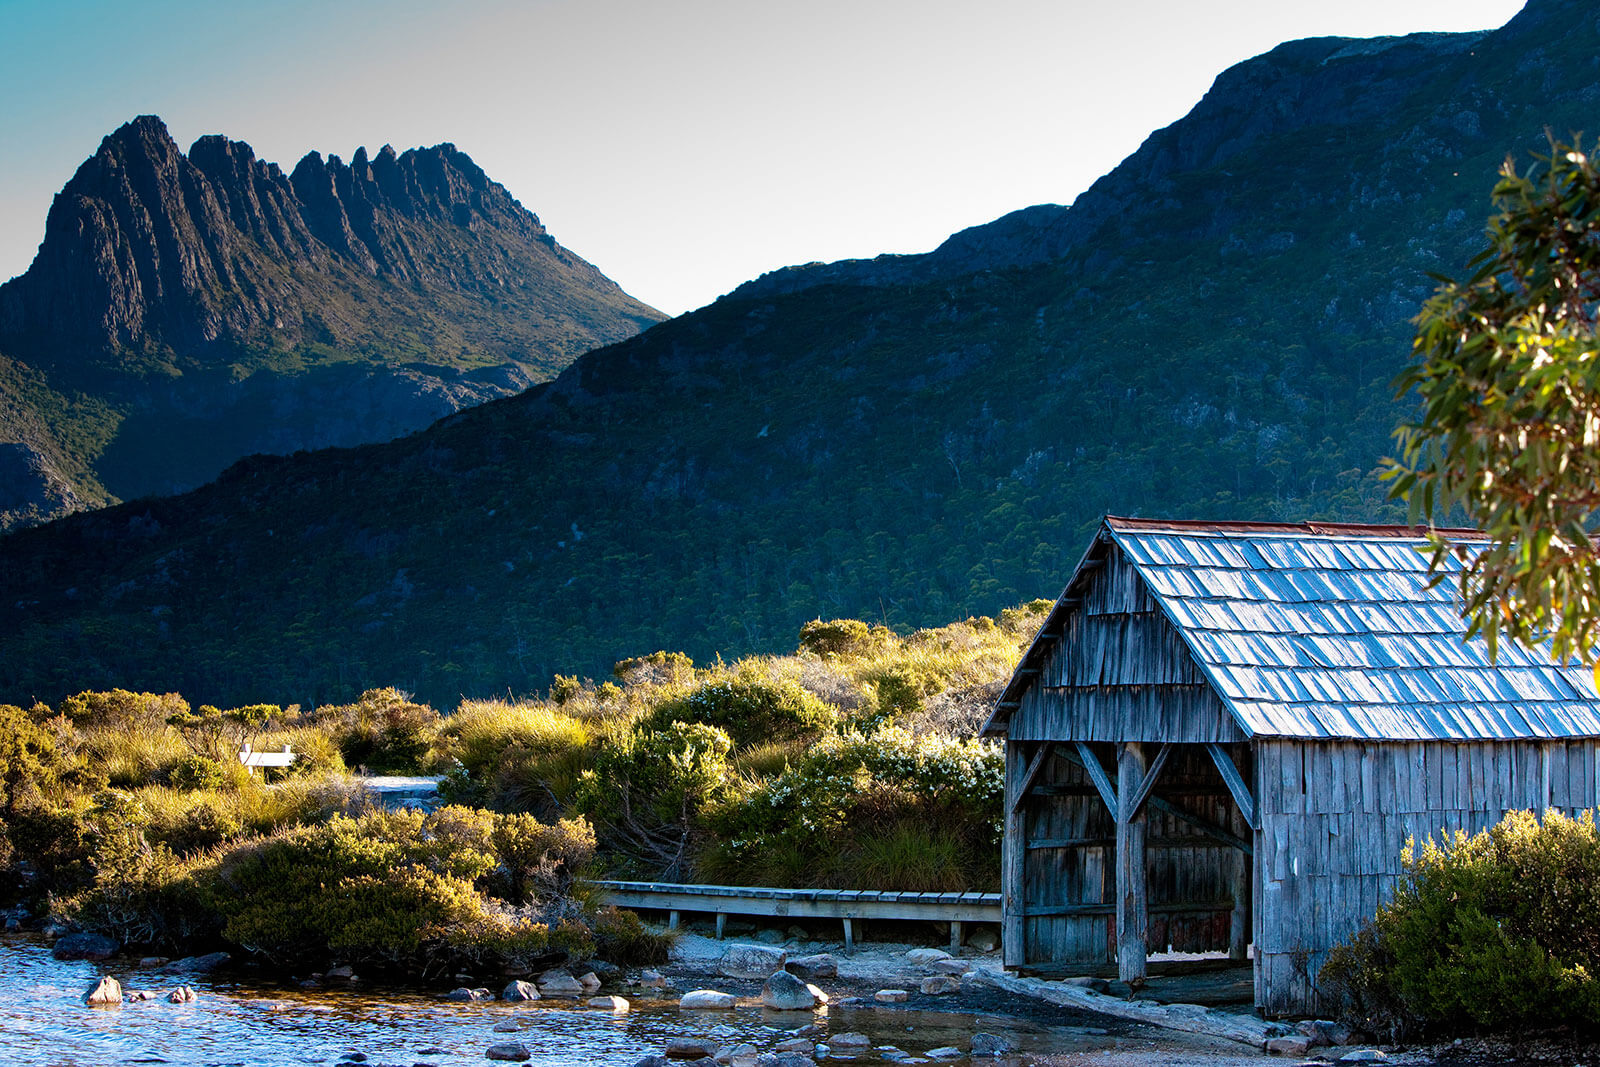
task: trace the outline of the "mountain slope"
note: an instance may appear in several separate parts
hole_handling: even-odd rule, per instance
[[[0,635],[0,700],[50,695],[90,684],[178,688],[197,699],[322,701],[382,682],[446,704],[460,695],[544,686],[554,671],[601,674],[614,659],[666,646],[696,655],[785,647],[804,619],[848,615],[913,626],[1055,593],[1101,512],[1247,519],[1396,517],[1372,474],[1400,411],[1386,384],[1409,353],[1409,318],[1432,284],[1426,272],[1458,269],[1479,239],[1496,164],[1543,144],[1543,127],[1581,128],[1600,95],[1596,20],[1582,3],[1540,0],[1494,34],[1293,42],[1225,73],[1190,116],[1160,132],[1070,208],[1034,208],[957,236],[933,254],[780,272],[704,309],[582,358],[550,384],[449,417],[423,433],[382,446],[239,464],[215,484],[182,497],[76,518],[0,541],[0,603],[16,606],[10,633]]]
[[[144,116],[110,134],[55,198],[37,257],[26,273],[0,287],[0,390],[6,440],[21,443],[85,503],[171,491],[208,481],[240,455],[389,439],[464,406],[513,392],[553,375],[585,350],[630,336],[662,318],[553,240],[538,220],[454,146],[355,154],[349,163],[312,152],[287,174],[240,142],[204,136],[184,155],[154,116]],[[0,527],[70,509],[71,501],[42,483],[9,482],[0,468]]]

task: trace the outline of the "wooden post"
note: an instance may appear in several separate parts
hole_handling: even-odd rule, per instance
[[[843,919],[843,927],[845,947],[846,954],[853,954],[854,950],[854,936],[853,921],[849,916]]]
[[[1146,974],[1148,927],[1148,907],[1146,879],[1146,835],[1147,819],[1142,810],[1136,813],[1132,808],[1147,770],[1143,747],[1139,742],[1126,742],[1119,747],[1117,793],[1119,800],[1116,825],[1116,855],[1118,959],[1119,978],[1126,982],[1144,978]]]
[[[1021,784],[1025,773],[1022,743],[1009,741],[1005,745],[1005,831],[1002,843],[1002,871],[1001,880],[1003,965],[1008,968],[1017,968],[1025,965],[1025,859],[1027,852],[1027,827],[1029,806],[1021,792]]]
[[[1233,850],[1235,864],[1233,882],[1234,907],[1231,916],[1230,929],[1229,956],[1230,960],[1241,961],[1247,959],[1247,950],[1251,935],[1251,855],[1242,850]],[[1232,828],[1243,836],[1249,836],[1251,831],[1242,814],[1235,810],[1230,821]]]
[[[959,921],[951,921],[950,926],[950,951],[952,955],[958,954],[962,944],[962,930],[963,924]]]
[[[680,912],[677,910],[671,910],[669,913],[669,922],[668,926],[669,930],[675,931],[679,928],[680,918]]]
[[[716,913],[716,939],[720,941],[724,938],[724,932],[726,920],[726,914],[722,912]]]

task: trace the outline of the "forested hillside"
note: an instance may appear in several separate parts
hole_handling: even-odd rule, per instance
[[[555,672],[603,675],[613,661],[646,648],[683,648],[698,659],[787,646],[805,619],[849,616],[911,628],[1056,593],[1102,512],[1194,518],[1379,520],[1397,517],[1374,473],[1402,410],[1387,385],[1409,354],[1410,320],[1438,272],[1459,271],[1481,236],[1496,165],[1544,146],[1544,129],[1586,129],[1600,95],[1600,42],[1593,10],[1572,0],[1536,0],[1506,28],[1487,34],[1293,42],[1226,72],[1189,116],[1157,134],[1069,208],[1035,208],[958,235],[935,253],[777,272],[704,309],[582,358],[550,384],[446,418],[426,432],[385,445],[239,463],[216,483],[188,495],[73,518],[0,541],[0,600],[14,611],[0,635],[0,699],[51,698],[86,687],[175,688],[207,702],[343,700],[373,685],[397,685],[433,702],[544,687]]]

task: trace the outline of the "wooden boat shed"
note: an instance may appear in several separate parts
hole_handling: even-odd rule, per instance
[[[1430,587],[1422,540],[1412,528],[1350,525],[1167,522],[1107,517],[994,709],[983,734],[1006,739],[1005,832],[1001,886],[1005,964],[1040,974],[1116,963],[1123,980],[1143,977],[1150,952],[1215,952],[1253,961],[1256,1007],[1272,1015],[1318,1012],[1316,976],[1330,948],[1348,938],[1394,891],[1407,839],[1486,828],[1514,809],[1577,811],[1595,806],[1600,774],[1600,701],[1590,672],[1505,644],[1493,664],[1481,639],[1466,642],[1453,581]]]

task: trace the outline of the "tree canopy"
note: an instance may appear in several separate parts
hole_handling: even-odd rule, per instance
[[[1600,554],[1594,534],[1600,503],[1600,344],[1596,335],[1596,303],[1600,296],[1600,172],[1577,136],[1570,144],[1551,138],[1551,150],[1520,173],[1508,158],[1493,191],[1495,209],[1487,228],[1487,247],[1472,260],[1467,281],[1445,280],[1419,312],[1412,364],[1395,382],[1402,396],[1414,390],[1422,402],[1419,414],[1396,431],[1401,452],[1390,468],[1394,494],[1408,499],[1413,521],[1463,515],[1490,538],[1481,548],[1437,529],[1432,535],[1434,580],[1444,580],[1456,558],[1469,634],[1484,634],[1493,653],[1504,638],[1532,647],[1546,645],[1556,659],[1600,660]]]

